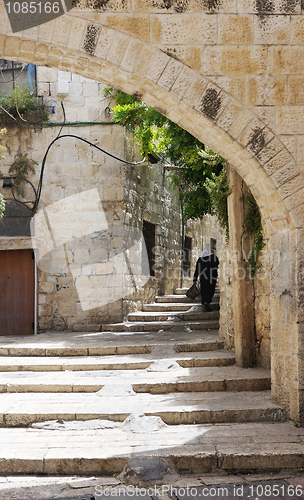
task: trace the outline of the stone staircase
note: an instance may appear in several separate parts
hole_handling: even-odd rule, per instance
[[[0,474],[116,474],[121,472],[131,457],[161,457],[173,464],[180,473],[231,472],[264,470],[299,469],[304,467],[304,429],[299,429],[285,421],[285,410],[271,401],[269,371],[261,369],[242,369],[235,366],[234,354],[224,350],[218,335],[219,307],[217,293],[210,313],[202,312],[199,303],[189,301],[181,288],[173,295],[156,298],[156,303],[144,305],[142,311],[130,314],[126,323],[103,325],[103,331],[95,333],[50,333],[32,337],[1,337],[0,343]]]

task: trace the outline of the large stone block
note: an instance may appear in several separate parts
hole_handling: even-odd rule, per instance
[[[289,44],[290,34],[290,18],[287,16],[269,15],[267,16],[254,16],[254,43],[257,44],[276,45]]]
[[[261,47],[241,46],[222,46],[206,47],[204,54],[204,71],[206,75],[251,75],[262,75],[267,73],[267,51],[266,47],[259,46]]]
[[[269,75],[302,75],[304,71],[304,46],[292,46],[288,47],[280,46],[269,46]]]
[[[287,79],[285,76],[279,77],[252,76],[247,78],[246,89],[246,102],[251,105],[258,106],[264,105],[268,106],[273,105],[282,105],[286,104],[286,97]]]
[[[277,134],[285,134],[289,135],[298,134],[304,134],[304,116],[303,111],[301,107],[282,106],[277,108],[276,117],[277,115]]]
[[[151,16],[151,23],[152,43],[157,44],[172,44],[181,45],[188,44],[192,45],[211,44],[216,43],[217,39],[217,35],[216,16],[210,16],[201,15],[193,16],[185,16],[182,21],[179,14],[163,14],[161,15],[155,15]]]
[[[222,16],[219,16],[219,44],[231,44],[244,45],[253,43],[253,16],[245,16],[226,15]]]

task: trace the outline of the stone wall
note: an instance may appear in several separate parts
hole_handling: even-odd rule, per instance
[[[168,173],[162,163],[131,166],[117,160],[72,137],[65,137],[54,143],[48,155],[44,172],[42,192],[39,209],[33,220],[32,232],[37,264],[38,322],[39,330],[99,330],[101,323],[122,321],[130,311],[141,309],[142,302],[151,302],[157,294],[172,293],[180,284],[182,245],[182,218],[178,199],[169,187]],[[59,99],[63,99],[67,122],[61,133],[65,135],[71,134],[79,136],[102,148],[118,158],[136,161],[141,159],[131,134],[119,125],[112,123],[107,108],[109,101],[103,98],[103,85],[87,79],[52,69],[38,67],[38,88],[50,110],[50,122],[34,129],[10,129],[5,139],[7,151],[2,170],[5,175],[16,154],[23,152],[37,162],[36,173],[28,178],[34,185],[38,185],[42,159],[48,146],[58,133],[63,119],[63,114]],[[142,240],[143,220],[156,225],[155,277],[142,276]],[[185,234],[193,239],[193,266],[204,242],[217,235],[217,229],[214,218],[209,217],[203,222],[185,222]],[[29,238],[0,238],[1,248],[28,248]],[[69,94],[57,96],[59,79],[68,82]],[[26,200],[33,200],[33,193],[29,186],[25,186]],[[11,190],[1,188],[6,200],[12,198]]]
[[[254,277],[250,277],[246,261],[250,255],[252,243],[244,233],[242,226],[246,209],[244,205],[243,196],[249,193],[249,188],[229,165],[228,175],[232,192],[228,199],[229,229],[229,243],[225,240],[222,246],[220,265],[220,285],[221,293],[220,304],[221,308],[220,327],[220,336],[224,341],[227,348],[238,350],[235,332],[240,332],[241,328],[238,321],[239,307],[245,316],[243,321],[244,335],[247,345],[251,345],[252,354],[248,362],[248,366],[255,365],[270,369],[271,361],[270,322],[270,278],[278,263],[278,254],[270,252],[268,235],[265,225],[263,229],[265,246],[259,260],[261,266]]]

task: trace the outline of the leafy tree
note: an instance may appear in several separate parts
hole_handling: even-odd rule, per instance
[[[128,95],[109,86],[105,90],[105,97],[115,96],[116,105],[112,109],[114,120],[131,129],[139,144],[141,153],[146,156],[154,152],[162,154],[165,160],[169,163],[171,186],[175,188],[182,204],[184,217],[188,219],[200,219],[207,214],[216,214],[221,227],[226,230],[226,239],[229,240],[228,212],[227,199],[231,191],[227,177],[224,159],[203,144],[197,139],[154,109],[148,106],[136,97]],[[254,276],[259,268],[259,257],[264,247],[262,226],[260,213],[257,205],[252,195],[248,194],[244,202],[246,209],[246,218],[244,222],[244,234],[251,238],[253,242],[252,252],[248,261],[248,266],[251,270],[251,276]]]
[[[214,212],[210,186],[206,183],[207,179],[216,178],[222,170],[225,164],[224,160],[197,139],[157,111],[144,103],[134,96],[130,96],[120,91],[108,87],[105,92],[105,97],[115,94],[116,105],[112,108],[114,119],[132,130],[139,144],[141,154],[147,155],[153,152],[162,154],[166,161],[170,163],[169,167],[171,184],[177,191],[183,206],[184,218],[189,219],[200,219],[205,215]]]

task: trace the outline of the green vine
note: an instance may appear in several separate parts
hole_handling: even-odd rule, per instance
[[[26,176],[30,174],[35,174],[35,170],[34,165],[38,163],[32,159],[29,159],[27,153],[21,153],[15,160],[9,169],[9,173],[15,176],[14,182],[13,184],[16,189],[17,194],[24,197],[24,193],[23,191],[22,184]]]
[[[209,177],[206,181],[207,188],[210,196],[213,211],[217,216],[219,223],[220,227],[225,230],[226,241],[229,241],[228,209],[227,200],[232,191],[229,186],[229,182],[227,177],[227,173],[224,168],[221,173],[217,176],[213,173],[210,179]]]
[[[299,355],[300,359],[303,359],[304,361],[304,350],[303,349],[299,351]]]
[[[256,202],[252,194],[248,193],[246,196],[242,196],[241,199],[244,203],[245,209],[245,214],[243,226],[244,234],[246,238],[252,238],[253,244],[250,256],[247,262],[247,266],[250,270],[251,276],[255,276],[257,272],[262,266],[260,261],[260,257],[265,246],[263,236],[263,232],[260,212]]]
[[[45,106],[35,93],[32,92],[26,85],[22,86],[16,85],[9,95],[0,95],[0,126],[4,126],[10,128],[17,126],[22,126],[26,125],[28,121],[39,123],[41,122],[48,121],[48,114]]]

